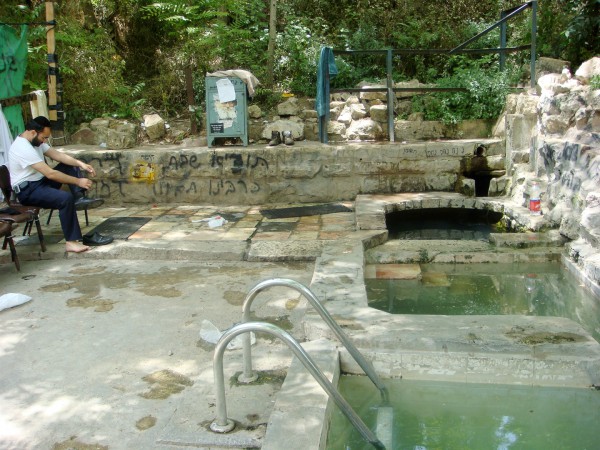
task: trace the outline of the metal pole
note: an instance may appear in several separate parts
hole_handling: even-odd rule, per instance
[[[500,26],[500,48],[505,50],[507,41],[507,24],[504,20]],[[505,68],[506,56],[505,52],[500,52],[499,57],[499,67],[502,72]],[[501,21],[506,15],[505,11],[502,11],[500,17]]]
[[[388,48],[386,59],[387,83],[388,114],[388,124],[389,142],[395,142],[394,117],[394,98],[392,72],[392,50]]]
[[[535,88],[536,84],[536,74],[535,70],[536,62],[536,46],[537,24],[537,0],[533,0],[531,3],[532,12],[531,25],[531,48],[530,71],[530,76],[531,82],[530,84],[531,88]]]

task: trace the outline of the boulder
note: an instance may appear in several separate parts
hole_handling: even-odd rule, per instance
[[[97,135],[91,128],[87,127],[82,127],[70,136],[70,143],[74,144],[95,145],[99,145],[100,143]]]
[[[344,107],[337,118],[337,121],[342,123],[347,126],[351,123],[353,118],[351,108],[348,106],[344,106]]]
[[[585,62],[577,69],[575,73],[575,77],[580,81],[585,84],[589,83],[589,80],[595,75],[600,75],[600,57],[596,56]]]
[[[331,142],[340,142],[345,140],[346,136],[346,127],[343,123],[329,120],[327,132],[328,134],[328,140]]]
[[[248,108],[248,114],[251,119],[260,119],[262,116],[262,112],[261,108],[257,105],[250,105]]]
[[[360,92],[360,100],[380,100],[384,101],[387,100],[387,91],[378,91],[376,92]],[[387,88],[387,86],[382,84],[375,84],[363,82],[358,86],[361,88]]]
[[[388,117],[388,110],[387,105],[375,105],[370,108],[369,112],[371,117],[374,121],[382,123],[387,123]]]
[[[277,105],[277,111],[280,116],[297,116],[301,111],[298,99],[294,97],[290,97],[285,101]]]
[[[143,115],[143,117],[145,130],[147,135],[150,140],[156,140],[161,138],[165,135],[166,131],[165,126],[165,122],[160,115],[156,114]]]
[[[383,129],[379,123],[369,118],[364,118],[364,119],[353,121],[347,130],[346,135],[349,140],[359,140],[363,141],[368,140],[377,140],[385,137]]]
[[[367,116],[367,112],[364,105],[360,103],[350,104],[351,118],[354,120],[359,120],[364,118]]]
[[[557,59],[545,57],[540,57],[537,62],[536,66],[536,70],[537,74],[549,74],[547,73],[561,74],[565,67],[569,67],[570,63],[568,61],[564,60]]]
[[[121,149],[132,148],[136,145],[136,140],[134,136],[130,133],[125,132],[116,130],[109,128],[107,134],[107,138],[106,142],[108,150],[109,149],[117,150]]]

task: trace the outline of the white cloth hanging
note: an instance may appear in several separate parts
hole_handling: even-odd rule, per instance
[[[43,116],[48,118],[48,107],[47,98],[44,90],[37,90],[33,92],[36,96],[36,99],[30,101],[30,106],[33,119],[34,118],[39,116]]]

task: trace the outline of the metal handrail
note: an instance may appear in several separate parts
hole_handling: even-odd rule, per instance
[[[386,87],[376,91],[388,93],[388,132],[390,142],[395,142],[393,115],[394,113],[392,92],[399,92],[393,87],[392,76],[392,61],[393,55],[416,54],[440,54],[453,55],[459,53],[480,53],[484,54],[493,53],[499,54],[500,70],[504,69],[506,54],[530,49],[530,87],[534,88],[536,84],[535,67],[537,24],[537,0],[532,0],[513,8],[501,12],[501,18],[483,31],[452,49],[384,49],[362,50],[332,50],[337,55],[363,55],[375,54],[386,55]],[[506,47],[506,27],[507,21],[528,8],[532,8],[531,27],[531,42],[527,45],[512,47]],[[500,26],[500,48],[468,49],[464,48],[491,31]],[[319,117],[319,139],[321,143],[328,143],[327,129],[329,121],[329,108],[325,108],[325,115]],[[331,89],[327,88],[330,93],[343,92],[368,92],[377,90],[370,88],[343,88]],[[429,88],[411,88],[410,90],[416,92],[434,92]],[[330,79],[329,72],[325,70],[325,82],[329,87]]]
[[[292,279],[278,278],[261,281],[251,289],[244,300],[242,308],[243,310],[242,319],[242,323],[250,321],[250,308],[254,300],[259,293],[268,288],[276,286],[287,287],[294,289],[303,295],[315,309],[338,338],[354,359],[373,383],[379,389],[383,405],[389,405],[389,395],[387,389],[378,376],[373,367],[364,357],[354,345],[311,290],[302,284]],[[252,366],[251,343],[250,334],[242,338],[243,344],[243,355],[244,365],[243,372],[239,378],[239,382],[250,382],[255,380],[256,376],[253,372]]]
[[[365,440],[369,442],[374,448],[385,450],[385,446],[365,424],[339,392],[327,378],[297,341],[289,334],[273,324],[261,322],[248,322],[239,324],[224,332],[217,344],[213,358],[213,367],[215,387],[217,416],[210,426],[211,431],[222,433],[230,432],[235,426],[235,422],[227,417],[223,363],[223,355],[229,342],[239,334],[254,332],[265,332],[281,339],[291,349],[294,354],[325,391],[335,402],[340,409]]]

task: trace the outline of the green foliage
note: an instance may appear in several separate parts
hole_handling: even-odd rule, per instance
[[[592,88],[593,89],[600,89],[600,75],[593,75],[590,80],[590,85]]]
[[[311,29],[299,20],[291,20],[287,25],[282,33],[278,33],[276,41],[276,54],[275,77],[281,90],[288,90],[295,93],[314,96],[316,92],[317,66],[321,46],[318,40],[314,39]]]
[[[437,87],[446,88],[465,88],[467,92],[444,92],[413,97],[413,112],[423,112],[426,120],[440,120],[447,124],[455,124],[463,120],[472,119],[490,119],[497,118],[501,113],[511,86],[515,80],[514,72],[506,71],[502,72],[497,69],[480,67],[475,64],[457,68],[453,75],[439,80],[436,84]]]
[[[262,0],[79,0],[55,2],[57,51],[64,85],[63,101],[69,125],[103,115],[136,116],[145,108],[169,114],[180,114],[187,106],[184,70],[193,68],[196,103],[200,106],[204,98],[204,77],[207,72],[237,68],[249,70],[261,80],[266,80],[269,2]],[[521,0],[458,0],[444,3],[434,2],[299,0],[278,0],[274,77],[276,91],[290,90],[299,95],[314,95],[316,88],[316,72],[321,45],[328,45],[336,49],[450,49],[472,37],[498,20],[500,11],[523,4]],[[454,122],[461,118],[490,116],[502,105],[508,81],[516,80],[497,71],[498,56],[396,55],[393,61],[393,80],[398,81],[415,78],[422,82],[467,87],[469,93],[421,96],[418,103],[426,115]],[[538,55],[567,59],[574,68],[586,59],[600,53],[600,0],[548,0],[538,3]],[[386,78],[386,61],[383,55],[336,56],[339,74],[332,82],[332,87],[351,87],[362,81],[380,81]],[[24,90],[47,88],[46,31],[44,26],[31,26],[29,38],[29,58]],[[40,22],[44,20],[45,1],[3,0],[0,5],[0,22]],[[508,21],[508,46],[530,43],[531,9]],[[498,45],[498,28],[468,47],[494,47]],[[279,94],[259,90],[254,100],[271,104],[280,99]],[[529,56],[525,53],[508,57],[507,67],[521,67]]]

